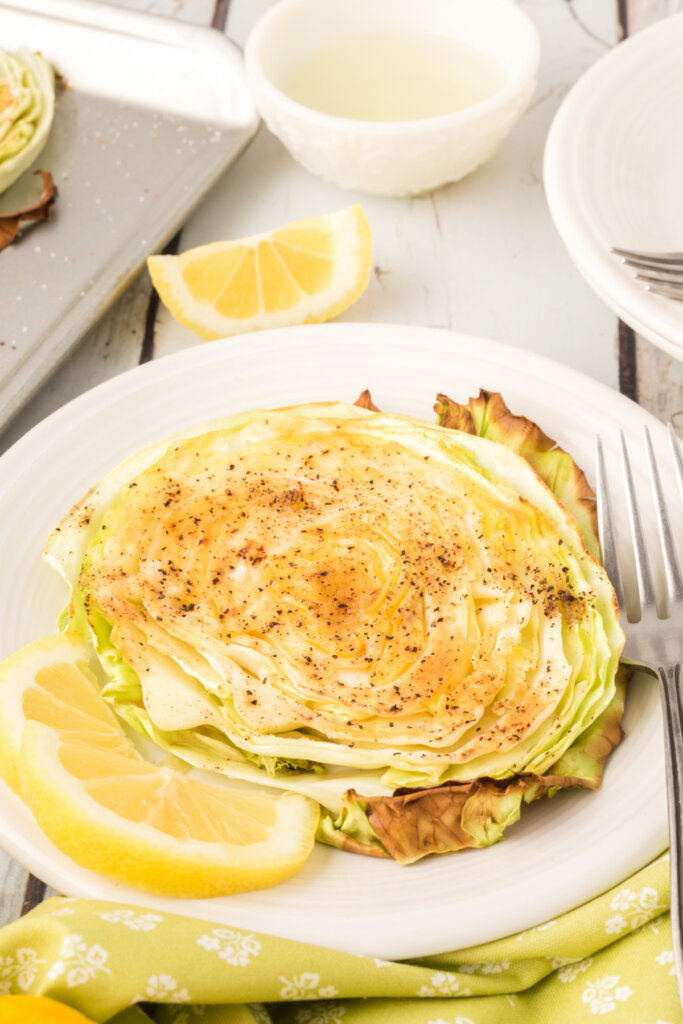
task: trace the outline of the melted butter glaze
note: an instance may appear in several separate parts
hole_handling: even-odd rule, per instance
[[[384,745],[401,748],[409,761],[463,762],[493,750],[511,749],[550,718],[572,678],[563,647],[563,631],[587,612],[591,597],[569,581],[573,560],[547,520],[509,486],[477,470],[472,461],[373,435],[364,419],[236,443],[231,433],[207,434],[173,446],[161,460],[140,476],[106,515],[80,583],[83,593],[115,626],[120,649],[134,669],[147,672],[141,637],[162,633],[200,653],[218,674],[204,684],[231,701],[233,726],[244,735],[303,732],[349,746]]]

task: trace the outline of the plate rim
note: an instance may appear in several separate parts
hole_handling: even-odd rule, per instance
[[[92,386],[50,413],[31,428],[0,455],[0,470],[14,458],[23,459],[23,448],[30,438],[31,444],[43,431],[47,434],[76,408],[93,401],[114,390],[125,390],[124,385],[133,379],[156,378],[164,370],[168,370],[170,375],[175,364],[181,365],[187,362],[210,363],[214,353],[223,347],[227,348],[248,336],[255,345],[262,345],[266,350],[279,348],[282,340],[291,333],[302,331],[309,332],[339,333],[392,332],[399,334],[425,333],[434,338],[441,337],[473,346],[484,346],[498,360],[509,363],[512,369],[517,361],[530,362],[541,371],[537,376],[542,378],[553,373],[562,375],[563,380],[592,395],[596,402],[607,399],[623,406],[624,413],[633,408],[648,416],[658,429],[662,423],[636,402],[607,384],[581,371],[535,351],[499,341],[445,327],[373,321],[338,321],[333,323],[307,324],[275,328],[219,339],[161,356],[130,368]]]

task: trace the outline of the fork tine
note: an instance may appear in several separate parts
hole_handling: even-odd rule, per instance
[[[683,287],[683,265],[675,270],[668,268],[660,267],[656,268],[652,267],[637,267],[634,265],[628,264],[632,270],[637,271],[634,275],[637,279],[651,283],[657,283],[679,287]]]
[[[635,279],[644,283],[650,291],[670,293],[675,297],[683,297],[683,276],[679,282],[658,277],[651,277],[646,275],[634,274]]]
[[[683,301],[683,289],[678,289],[670,285],[646,285],[646,291],[679,301]]]
[[[648,257],[630,256],[628,257],[619,257],[621,263],[626,266],[636,269],[641,269],[656,272],[681,273],[683,270],[683,262],[660,261],[660,260],[654,261]]]
[[[672,600],[683,598],[683,583],[673,535],[670,524],[659,473],[657,467],[649,431],[645,426],[645,434],[648,460],[660,539],[664,558],[664,566],[667,582],[669,595]]]
[[[622,578],[615,543],[608,484],[602,443],[601,438],[597,436],[596,443],[596,493],[597,501],[599,538],[604,566],[615,591],[620,609],[625,610],[625,604]]]
[[[647,550],[644,539],[641,515],[637,502],[632,472],[624,435],[623,431],[620,431],[623,470],[626,487],[627,506],[632,536],[634,544],[634,552],[639,591],[641,620],[652,613],[657,617],[656,600]]]
[[[642,252],[614,247],[612,247],[611,252],[627,260],[631,260],[648,263],[654,265],[659,265],[666,264],[679,265],[683,264],[683,252],[659,253],[654,253]]]

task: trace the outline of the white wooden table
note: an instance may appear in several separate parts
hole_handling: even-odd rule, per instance
[[[542,186],[542,155],[548,127],[564,95],[579,76],[622,37],[683,8],[683,0],[518,0],[538,26],[543,47],[538,89],[528,112],[494,159],[469,178],[424,197],[400,200],[358,196],[319,180],[300,168],[264,128],[170,245],[184,249],[204,242],[265,231],[287,220],[325,213],[361,200],[373,230],[375,267],[370,286],[342,320],[427,324],[503,341],[552,357],[621,390],[662,418],[671,418],[683,429],[683,368],[618,321],[589,288],[572,265],[551,222]],[[144,272],[89,334],[78,349],[0,437],[1,452],[52,411],[94,385],[137,364],[202,342],[161,309]],[[258,16],[277,0],[116,0],[122,5],[223,29],[241,45]],[[0,925],[15,918],[43,898],[45,887],[0,851]]]

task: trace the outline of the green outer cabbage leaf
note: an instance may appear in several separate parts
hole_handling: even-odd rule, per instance
[[[40,54],[22,48],[13,53],[0,49],[0,193],[4,192],[33,162],[46,143],[54,115],[54,73],[52,67]]]

